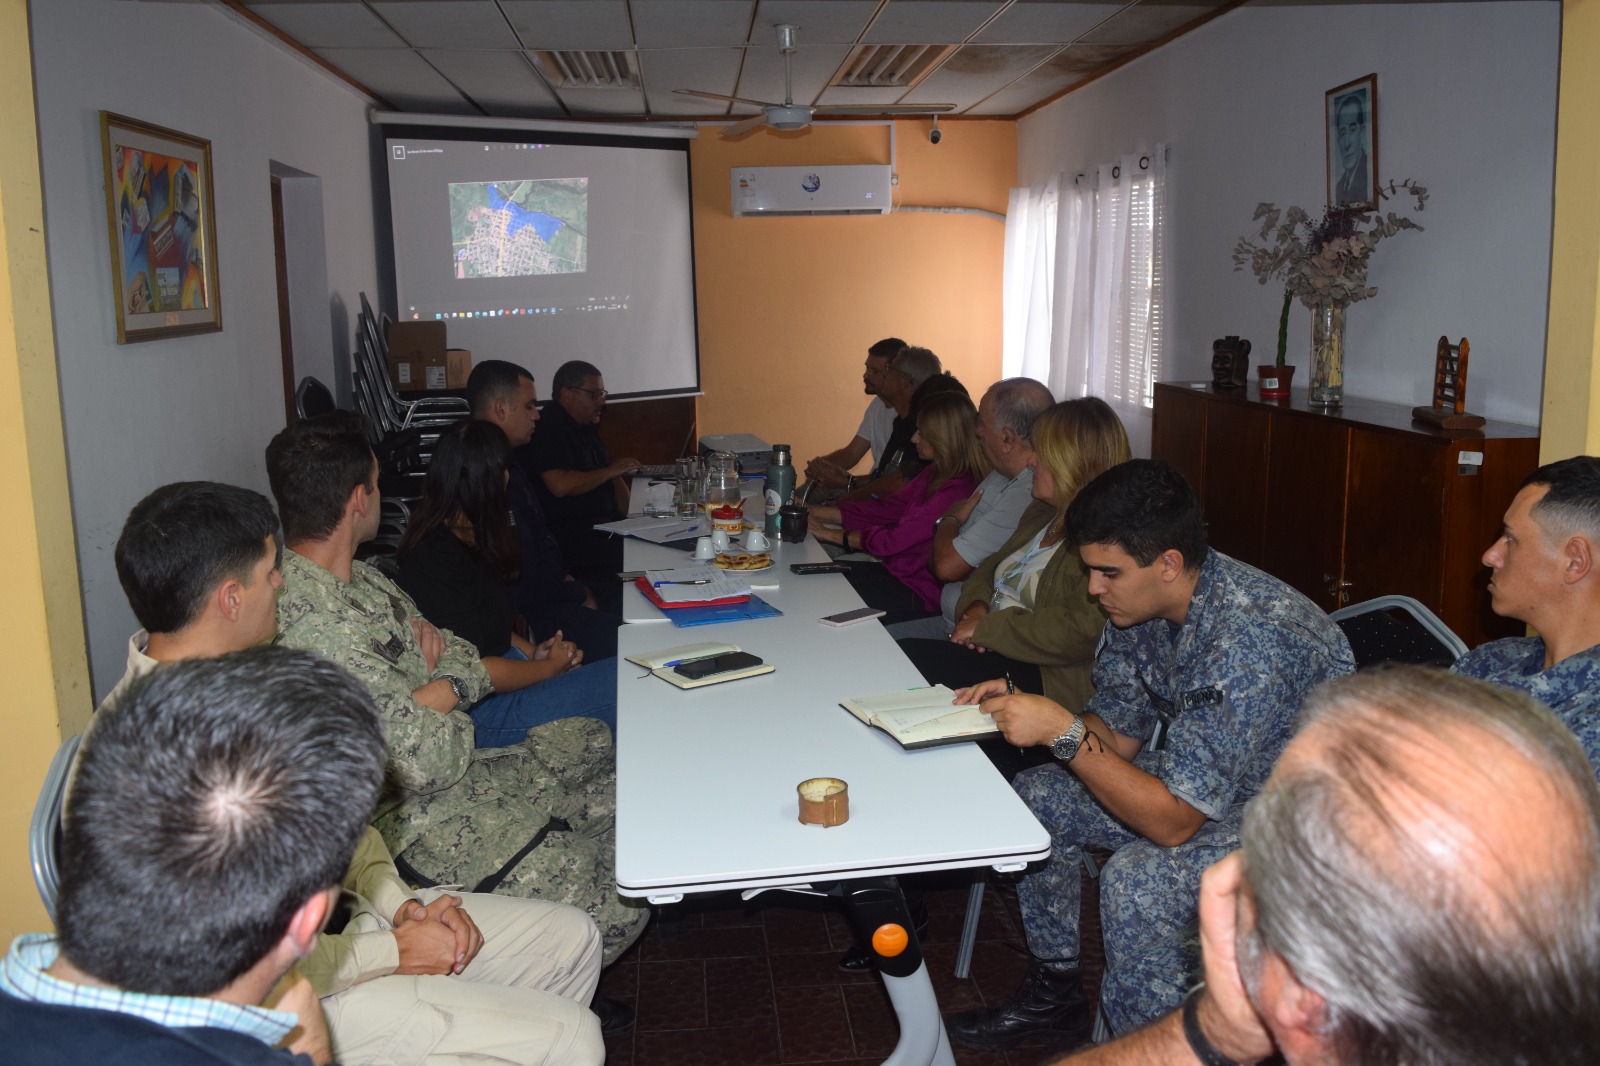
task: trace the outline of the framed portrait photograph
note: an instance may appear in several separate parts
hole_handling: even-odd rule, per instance
[[[101,110],[100,117],[118,343],[221,330],[222,326],[218,285],[210,141]]]
[[[1329,90],[1325,95],[1328,201],[1330,207],[1344,206],[1371,207],[1375,202],[1375,190],[1378,186],[1377,77],[1374,73]]]

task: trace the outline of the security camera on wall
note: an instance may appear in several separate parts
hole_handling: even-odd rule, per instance
[[[936,145],[941,143],[943,135],[937,124],[937,116],[935,116],[928,137],[931,144]]]

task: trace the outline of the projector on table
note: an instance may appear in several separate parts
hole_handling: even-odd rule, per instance
[[[751,434],[724,434],[701,437],[699,444],[699,454],[703,457],[718,452],[727,452],[737,457],[741,474],[764,474],[770,463],[772,446],[761,438]]]

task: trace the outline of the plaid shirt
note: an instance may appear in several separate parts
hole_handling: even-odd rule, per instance
[[[257,1038],[267,1045],[276,1045],[299,1024],[296,1014],[252,1006],[241,1006],[205,998],[143,994],[62,981],[43,972],[57,959],[60,950],[54,937],[47,934],[26,934],[14,940],[0,967],[0,992],[25,1001],[109,1011],[135,1016],[168,1028],[205,1027],[222,1029]]]

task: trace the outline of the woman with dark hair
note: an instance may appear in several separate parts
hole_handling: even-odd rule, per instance
[[[595,717],[615,728],[616,681],[611,659],[582,669],[583,652],[559,633],[537,646],[520,634],[511,589],[521,567],[505,489],[510,449],[504,433],[492,423],[468,419],[441,433],[425,477],[423,497],[411,518],[397,553],[400,583],[429,622],[475,644],[496,690],[471,708],[478,747],[496,747],[520,742],[532,727],[563,717]]]
[[[865,603],[886,612],[882,622],[887,625],[939,611],[940,584],[927,566],[937,518],[954,502],[970,494],[989,467],[976,437],[977,412],[966,392],[943,392],[927,397],[920,405],[913,442],[926,467],[896,492],[882,499],[846,500],[836,505],[821,505],[810,508],[811,530],[820,542],[880,556],[882,563],[853,562],[848,578]],[[836,523],[842,528],[831,528],[823,523]]]

